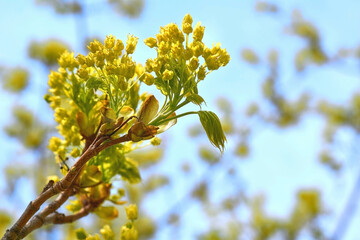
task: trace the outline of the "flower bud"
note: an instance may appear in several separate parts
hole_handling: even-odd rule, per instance
[[[196,41],[202,41],[203,36],[204,34],[205,26],[201,26],[201,22],[198,22],[195,27],[193,33],[193,39]]]
[[[136,205],[135,204],[131,204],[127,207],[125,207],[127,218],[132,221],[136,220],[138,216],[138,210]]]
[[[185,34],[190,34],[192,31],[193,30],[191,25],[193,21],[193,20],[190,14],[186,14],[183,20],[182,25],[182,29]]]
[[[151,48],[157,47],[157,39],[153,38],[154,37],[150,37],[146,39],[145,38],[144,43]]]

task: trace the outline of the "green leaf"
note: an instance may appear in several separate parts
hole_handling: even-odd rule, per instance
[[[80,181],[80,186],[83,187],[89,186],[100,183],[101,182],[103,175],[102,177],[102,173],[97,166],[93,165],[88,165],[85,170],[81,176]]]
[[[208,137],[210,142],[222,152],[223,152],[225,145],[226,138],[224,133],[219,119],[216,114],[210,111],[198,111],[198,116],[199,114],[200,121]]]
[[[195,80],[195,77],[191,77],[193,78],[187,80],[184,84],[183,86],[184,92],[184,93],[193,92],[197,93],[196,87],[197,89],[197,84]]]
[[[136,162],[130,159],[125,157],[124,153],[121,149],[121,145],[116,145],[118,146],[113,146],[108,148],[104,150],[94,157],[89,161],[89,165],[93,165],[98,166],[102,173],[103,173],[103,177],[102,181],[106,183],[110,182],[111,178],[117,174],[121,176],[122,178],[130,183],[140,183],[141,179],[138,167]]]
[[[139,89],[140,87],[138,83],[135,83],[129,90],[129,94],[127,104],[128,105],[135,110],[136,110],[137,106],[138,106],[139,98]]]
[[[206,106],[206,104],[205,100],[199,95],[197,94],[193,94],[188,97],[186,99],[191,102],[197,105],[201,108],[201,104],[204,103],[205,103]]]
[[[169,89],[166,82],[161,79],[162,78],[157,77],[156,79],[155,77],[155,81],[154,83],[158,90],[160,90],[162,94],[166,96],[169,95]]]
[[[86,82],[86,87],[90,89],[94,89],[96,90],[100,88],[105,88],[105,84],[101,79],[94,77],[90,77]]]
[[[80,94],[82,89],[81,90],[81,85],[76,79],[75,77],[72,82],[72,98],[77,104],[79,97],[80,96],[82,95]]]
[[[138,167],[137,168],[137,163],[132,160],[128,158],[127,158],[123,161],[121,162],[121,166],[118,170],[118,174],[120,174],[124,180],[126,180],[130,183],[139,183],[141,180],[141,178]]]

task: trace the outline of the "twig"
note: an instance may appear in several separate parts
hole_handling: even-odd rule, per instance
[[[45,222],[45,218],[50,214],[55,212],[61,205],[65,203],[68,198],[73,194],[72,188],[68,188],[68,189],[61,193],[57,199],[51,203],[38,214],[33,217],[25,226],[21,231],[19,235],[20,240],[36,229],[42,227]]]
[[[93,142],[80,157],[63,179],[53,185],[49,183],[45,186],[41,194],[33,201],[31,201],[23,213],[14,225],[9,229],[6,232],[2,238],[2,240],[15,240],[22,239],[34,230],[40,227],[44,224],[46,217],[56,211],[74,192],[73,186],[82,169],[89,160],[103,150],[111,146],[131,140],[127,134],[119,138],[108,141],[109,136],[103,137],[105,138],[99,137],[95,138]],[[45,208],[38,214],[34,218],[33,216],[48,199],[58,194],[61,193],[59,197]]]
[[[62,224],[71,223],[83,217],[88,215],[91,211],[92,209],[90,205],[83,207],[82,209],[75,214],[71,215],[66,215],[56,212],[53,213],[44,219],[44,224]]]

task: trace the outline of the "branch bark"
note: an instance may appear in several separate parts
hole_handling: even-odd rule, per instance
[[[76,180],[79,176],[82,169],[89,160],[103,150],[111,146],[124,142],[129,141],[130,137],[127,134],[119,138],[108,141],[108,138],[98,137],[92,143],[79,158],[63,179],[54,184],[49,182],[44,188],[42,192],[35,200],[31,201],[21,216],[11,228],[7,230],[1,240],[17,240],[23,238],[36,229],[40,227],[49,220],[47,217],[53,216],[58,208],[74,193],[73,187]],[[50,198],[58,194],[61,193],[58,198],[51,203],[38,214],[34,216],[35,213],[39,211],[40,207]],[[76,220],[75,216],[64,219],[72,219]],[[80,219],[81,214],[77,215]]]
[[[44,220],[44,224],[62,224],[71,223],[81,218],[86,216],[90,213],[92,209],[90,206],[85,206],[87,207],[84,207],[75,214],[71,215],[67,215],[56,212],[55,212],[50,215]]]

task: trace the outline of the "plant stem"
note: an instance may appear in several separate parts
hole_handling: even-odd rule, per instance
[[[40,194],[35,200],[31,201],[23,213],[17,221],[11,228],[7,230],[1,240],[15,240],[22,239],[34,230],[41,227],[46,221],[47,216],[54,213],[61,205],[65,203],[68,198],[76,192],[73,186],[76,180],[79,176],[82,169],[89,160],[103,150],[111,146],[130,140],[128,135],[121,136],[122,137],[105,142],[108,138],[97,137],[81,156],[74,165],[68,172],[65,177],[55,184],[48,183]],[[34,215],[47,200],[53,196],[57,195],[57,194],[61,193],[56,200],[51,203],[38,214],[35,217]]]
[[[188,112],[181,114],[175,116],[170,118],[166,118],[162,120],[160,120],[157,124],[159,125],[165,122],[170,121],[174,119],[176,119],[187,115],[194,114],[198,114],[197,112],[193,111],[189,112]]]

